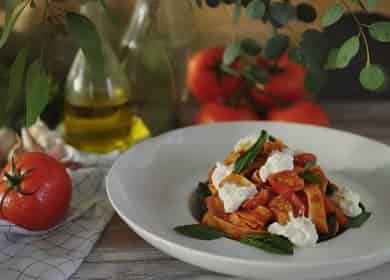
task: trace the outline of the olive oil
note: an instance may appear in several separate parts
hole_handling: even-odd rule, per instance
[[[65,112],[64,121],[66,142],[79,149],[85,151],[99,153],[104,153],[116,150],[124,150],[128,148],[133,144],[141,139],[149,136],[149,132],[141,120],[131,113],[128,101],[113,104],[107,103],[92,103],[87,105],[83,104],[79,105],[70,103],[68,99],[65,104]]]

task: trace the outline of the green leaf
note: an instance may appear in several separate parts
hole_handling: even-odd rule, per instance
[[[0,112],[0,126],[8,126],[14,128],[18,128],[14,121],[21,115],[23,115],[23,111],[21,112],[22,108],[24,108],[24,104],[25,96],[22,90],[22,86],[24,82],[24,79],[28,54],[28,48],[20,50],[11,68],[10,73],[9,84],[7,92],[2,94],[2,103],[4,107]]]
[[[315,164],[315,161],[313,160],[308,160],[305,165],[302,171],[302,172],[306,172],[310,170]]]
[[[328,53],[328,57],[325,65],[325,69],[328,70],[333,70],[338,69],[337,62],[337,58],[339,49],[337,48],[332,48]]]
[[[203,240],[210,240],[217,239],[223,237],[224,237],[224,233],[221,231],[205,225],[201,224],[190,224],[192,225],[188,225],[178,226],[174,228],[175,231],[183,235],[193,238]]]
[[[379,0],[367,0],[367,6],[369,11],[371,11],[375,9]]]
[[[266,131],[262,130],[261,134],[257,140],[254,145],[252,145],[250,149],[243,154],[237,159],[235,163],[233,172],[235,173],[239,173],[247,166],[252,163],[255,158],[257,155],[261,150],[264,143],[266,143],[267,139],[268,139],[268,135]]]
[[[382,69],[380,65],[372,64],[368,64],[368,65],[364,67],[360,73],[360,75],[359,79],[361,84],[365,89],[374,91],[379,89],[385,84],[386,78],[385,72]]]
[[[340,4],[336,4],[326,11],[326,12],[322,18],[321,22],[324,27],[327,27],[334,24],[335,23],[342,17],[344,13],[344,9],[342,5]]]
[[[50,81],[40,60],[37,60],[31,64],[28,70],[26,81],[26,126],[28,127],[34,124],[39,116],[44,110],[49,102],[50,98]]]
[[[226,65],[230,65],[240,56],[241,50],[241,43],[239,42],[235,42],[231,44],[225,49],[223,56],[223,64]]]
[[[0,37],[0,48],[2,48],[5,44],[17,20],[27,6],[30,2],[31,1],[26,1],[22,2],[15,0],[13,1],[7,1],[5,6],[6,8],[6,16],[4,25],[2,33]]]
[[[328,182],[326,189],[326,195],[329,196],[333,195],[336,192],[337,188],[335,185],[330,182]]]
[[[381,42],[390,42],[390,22],[388,21],[384,21],[380,22],[377,22],[370,25],[368,29],[371,36],[374,39]]]
[[[251,66],[244,71],[243,76],[249,80],[253,82],[258,83],[264,84],[268,82],[269,78],[269,76],[268,72],[261,68],[257,66]]]
[[[265,58],[270,59],[276,59],[280,57],[287,49],[289,45],[289,38],[285,35],[278,34],[273,37],[267,41],[265,48],[264,53]]]
[[[311,184],[317,184],[317,185],[321,183],[321,179],[318,176],[318,175],[308,170],[304,172],[300,172],[299,175],[302,178],[307,182]]]
[[[207,197],[212,195],[212,193],[211,193],[207,183],[201,182],[199,182],[197,190],[197,193],[200,199],[204,200]]]
[[[364,206],[362,205],[364,204],[361,204],[359,205],[362,210],[362,212],[359,216],[352,218],[350,217],[348,218],[349,220],[346,226],[346,228],[359,228],[370,218],[372,214],[371,213],[366,211]]]
[[[321,89],[326,85],[327,79],[327,73],[321,69],[320,68],[316,69],[312,69],[315,67],[311,66],[310,67],[310,71],[306,74],[305,79],[305,87],[308,92],[315,93],[320,93]],[[321,66],[316,66],[319,67]]]
[[[298,64],[304,64],[304,56],[301,49],[296,47],[292,48],[288,51],[289,60],[293,63]]]
[[[251,38],[244,38],[241,42],[241,48],[243,52],[251,56],[256,56],[260,53],[261,49],[261,47],[257,42],[257,41]]]
[[[300,43],[300,47],[304,58],[305,66],[311,71],[319,72],[323,69],[323,65],[324,65],[327,58],[328,50],[328,42],[322,32],[315,29],[307,29],[302,35],[302,39]]]
[[[358,36],[354,36],[344,42],[339,49],[337,54],[336,61],[337,68],[344,68],[348,66],[353,58],[358,54],[360,46],[360,41]]]
[[[249,3],[246,9],[246,13],[248,16],[249,17],[256,20],[262,20],[264,16],[266,11],[266,7],[263,1],[259,0],[251,0],[253,1]]]
[[[289,4],[285,3],[272,3],[270,7],[270,18],[271,18],[273,22],[275,22],[280,25],[283,26],[289,22],[290,21],[296,19],[296,11],[295,7]]]
[[[69,33],[71,37],[78,45],[82,50],[87,60],[97,79],[104,79],[104,58],[101,39],[95,26],[88,18],[82,15],[68,11],[67,16],[67,20]]]
[[[236,0],[235,3],[233,14],[233,21],[236,25],[238,23],[241,16],[241,12],[242,2],[241,0]]]
[[[264,234],[263,235],[259,234],[253,234],[249,235],[245,235],[240,238],[240,242],[263,250],[268,252],[273,253],[284,255],[294,255],[294,247],[292,243],[286,238],[281,236],[276,235]]]

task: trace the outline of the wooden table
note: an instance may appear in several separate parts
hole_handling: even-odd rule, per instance
[[[107,279],[114,280],[128,280],[146,279],[150,280],[171,279],[199,279],[208,280],[222,278],[226,278],[216,274],[182,262],[172,258],[154,248],[139,237],[116,215],[115,215],[99,241],[96,247],[72,278],[72,280],[80,279],[99,280]],[[390,101],[359,101],[354,103],[337,101],[323,103],[325,110],[329,113],[334,127],[359,134],[390,144]],[[389,279],[390,268],[384,269],[383,267],[378,269],[374,280],[382,280]],[[361,277],[352,279],[356,280],[366,279]]]

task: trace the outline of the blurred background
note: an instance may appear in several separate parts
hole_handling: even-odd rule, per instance
[[[225,45],[237,37],[253,36],[261,43],[265,43],[272,33],[272,28],[261,23],[242,17],[237,25],[232,23],[232,10],[223,5],[213,9],[204,5],[202,9],[194,7],[192,11],[191,20],[181,26],[191,34],[191,47],[187,50],[186,57],[182,60],[176,57],[179,66],[174,65],[177,69],[164,69],[163,72],[185,72],[185,60],[192,53],[202,48]],[[7,44],[0,52],[0,92],[6,90],[8,86],[8,71],[19,49],[27,44],[32,50],[31,61],[34,56],[39,55],[40,49],[35,49],[42,37],[43,32],[39,19],[43,12],[39,7],[40,0],[36,0],[37,8],[27,8],[19,19]],[[66,79],[77,51],[76,47],[64,36],[59,36],[52,40],[47,48],[47,66],[58,84],[57,90],[58,92],[45,112],[43,117],[52,128],[63,120],[63,104]],[[361,49],[358,58],[353,61],[352,66],[345,70],[332,71],[329,75],[329,81],[316,98],[320,100],[339,99],[355,100],[360,99],[383,99],[390,98],[389,89],[381,93],[371,93],[364,90],[357,79],[360,67],[364,62],[364,53]],[[108,0],[107,4],[115,19],[114,23],[105,23],[102,27],[107,40],[118,57],[123,58],[123,39],[132,35],[129,29],[129,24],[134,14],[135,0]],[[345,16],[338,23],[325,30],[325,34],[329,39],[331,46],[337,47],[353,34],[358,32],[351,16]],[[290,28],[283,31],[296,38],[308,27],[320,28],[320,17],[327,7],[334,4],[334,0],[318,0],[314,1],[292,0],[292,4],[307,3],[316,7],[318,13],[314,22],[307,24],[300,22],[292,23]],[[387,19],[390,14],[390,1],[379,1],[378,7],[370,14],[358,14],[359,19],[366,24],[383,19]],[[370,39],[369,43],[374,54],[373,63],[379,61],[388,71],[390,68],[390,58],[387,45]],[[155,123],[162,121],[161,116],[167,113],[163,111],[158,113],[158,108],[154,107],[145,113],[145,119],[149,119]],[[79,10],[80,1],[76,0],[58,1],[68,10]],[[147,55],[152,64],[159,64],[160,62],[154,49]],[[151,88],[137,87],[129,90],[141,92],[159,91],[159,88]],[[162,122],[160,127],[152,128],[152,134],[157,134],[168,129]],[[172,109],[191,111],[193,101],[190,97],[187,103],[191,105]],[[0,1],[0,27],[4,22],[3,1]],[[170,13],[175,13],[174,9],[166,12],[166,26],[170,26]],[[151,76],[147,76],[143,84],[153,83]],[[185,77],[183,73],[183,77],[177,77],[184,84]],[[184,120],[179,124],[188,124],[190,120]],[[182,99],[185,94],[180,93]],[[159,107],[168,108],[164,105]],[[180,67],[184,67],[181,71]]]

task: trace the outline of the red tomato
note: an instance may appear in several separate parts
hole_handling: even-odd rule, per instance
[[[273,108],[268,112],[267,119],[271,120],[280,121],[292,122],[303,123],[322,126],[326,126],[326,127],[330,126],[330,122],[326,113],[322,110],[320,106],[312,102],[303,100],[297,102],[286,108]]]
[[[202,50],[195,54],[190,60],[187,66],[187,85],[192,95],[202,102],[215,101],[222,98],[226,98],[234,94],[239,88],[241,84],[240,78],[224,73],[220,68],[224,51],[224,49],[219,47]],[[236,69],[239,67],[239,62],[237,61],[229,67]]]
[[[299,216],[303,216],[307,213],[307,209],[306,205],[302,199],[294,192],[290,192],[290,193],[283,194],[286,198],[292,205],[294,209],[294,214]]]
[[[0,182],[1,212],[1,218],[5,219],[15,224],[30,230],[46,230],[56,225],[64,218],[70,203],[71,197],[71,180],[64,166],[55,159],[43,153],[32,152],[18,155],[15,160],[16,171],[12,169],[12,164],[8,164],[1,173],[1,179],[8,174],[12,177],[4,181]]]
[[[244,108],[238,108],[228,107],[222,104],[216,103],[206,103],[201,106],[200,110],[196,114],[194,122],[197,124],[204,124],[216,122],[238,121],[247,120],[258,120],[259,118],[255,111],[248,108],[242,107]]]
[[[294,165],[297,166],[304,167],[308,161],[311,161],[315,163],[317,159],[315,155],[311,153],[302,153],[294,155]]]
[[[269,190],[264,188],[257,193],[257,194],[251,198],[250,198],[243,202],[242,207],[244,209],[254,209],[258,206],[261,205],[265,205],[269,202],[271,198],[271,194]]]
[[[274,191],[280,194],[284,194],[301,190],[304,188],[304,180],[298,176],[295,172],[291,171],[284,171],[276,173],[275,173],[270,176],[269,175],[268,181]]]
[[[288,54],[286,53],[281,56],[281,58],[277,61],[276,66],[282,68],[283,71],[272,75],[269,81],[264,85],[258,84],[252,89],[251,94],[256,101],[261,105],[269,107],[282,102],[292,102],[303,98],[308,93],[304,85],[306,70],[301,64],[294,64],[289,61]],[[264,58],[257,62],[260,66],[264,66]]]

